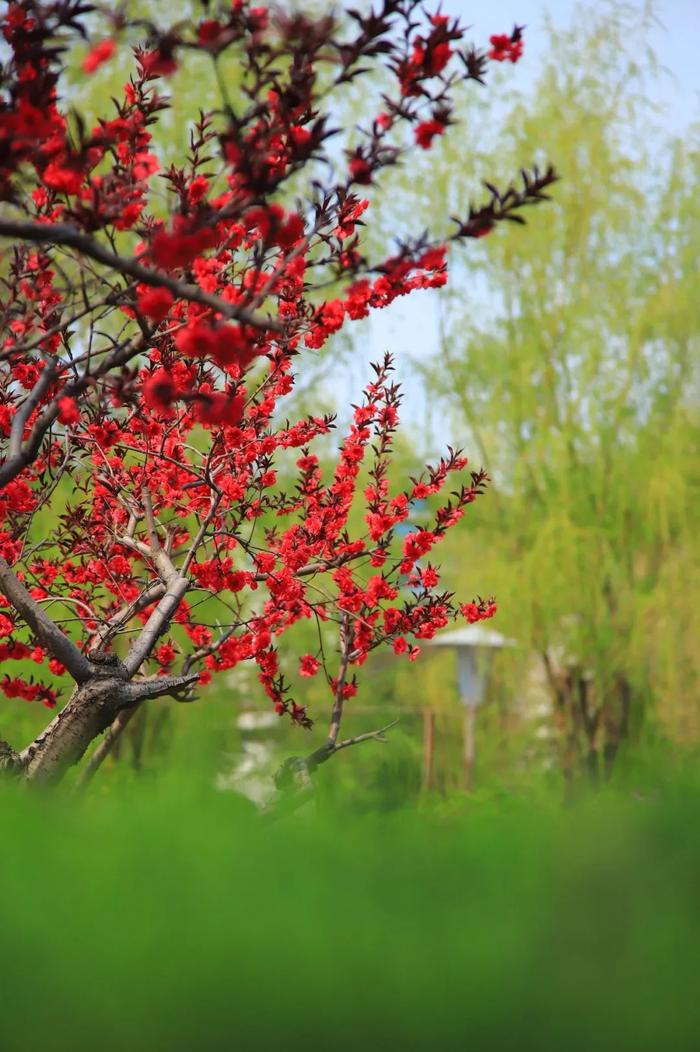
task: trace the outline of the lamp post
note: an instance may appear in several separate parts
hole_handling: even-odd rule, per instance
[[[465,707],[463,737],[463,763],[465,787],[468,792],[472,790],[474,775],[476,710],[483,701],[494,650],[515,644],[498,633],[479,624],[474,624],[440,634],[428,642],[429,646],[453,648],[457,654],[458,676],[458,686],[461,704]]]

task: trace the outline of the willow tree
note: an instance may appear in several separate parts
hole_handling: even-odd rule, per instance
[[[536,157],[541,146],[557,159],[563,179],[553,207],[530,217],[522,236],[496,234],[463,265],[469,278],[441,294],[442,331],[438,356],[419,365],[440,408],[450,408],[462,432],[466,423],[494,482],[490,521],[466,543],[502,601],[502,626],[541,655],[551,691],[565,768],[611,764],[621,741],[644,722],[682,740],[697,735],[699,564],[697,363],[700,291],[698,267],[700,156],[697,125],[673,143],[665,137],[649,99],[649,80],[661,75],[648,44],[652,13],[636,25],[637,14],[610,5],[592,19],[587,8],[565,33],[550,27],[547,56],[531,94],[493,103],[484,95],[457,141],[446,139],[426,162],[424,216],[437,214],[442,201],[458,216],[478,190],[462,160],[474,151],[493,172],[521,157]]]

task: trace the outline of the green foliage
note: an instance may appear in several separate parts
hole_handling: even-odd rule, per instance
[[[700,1018],[696,993],[700,923],[694,877],[699,866],[698,838],[688,835],[700,818],[700,786],[677,772],[581,803],[565,812],[503,796],[475,804],[363,817],[328,808],[317,818],[307,812],[271,825],[260,824],[231,793],[216,793],[193,780],[78,799],[2,791],[0,804],[4,846],[0,877],[0,921],[2,925],[0,1047],[17,1052],[101,1049],[105,1052],[206,1049],[333,1048],[460,1049],[482,1047],[651,1052],[694,1049]]]
[[[600,714],[595,748],[625,732],[613,711],[626,690],[632,698],[629,722],[639,725],[645,706],[649,723],[680,739],[698,735],[699,550],[698,375],[700,280],[698,268],[700,157],[698,126],[674,143],[666,142],[645,93],[650,79],[659,75],[647,42],[652,10],[639,22],[637,9],[607,4],[594,14],[587,6],[567,33],[550,29],[548,53],[531,96],[513,98],[503,111],[484,99],[457,132],[442,141],[424,183],[424,215],[441,213],[447,198],[452,214],[462,214],[475,193],[473,167],[504,173],[534,158],[554,161],[562,176],[550,203],[529,218],[527,230],[501,230],[475,247],[465,267],[457,266],[443,301],[443,333],[438,359],[417,365],[434,398],[472,438],[464,444],[494,476],[494,490],[452,549],[451,572],[498,596],[500,630],[590,677],[595,695],[590,712]],[[478,158],[465,172],[464,156]]]

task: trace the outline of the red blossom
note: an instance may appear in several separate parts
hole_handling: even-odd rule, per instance
[[[166,668],[173,664],[176,656],[176,652],[174,646],[170,643],[165,643],[160,646],[156,652],[156,659],[161,666]]]
[[[414,132],[416,143],[424,150],[430,148],[434,137],[444,134],[445,128],[445,124],[432,118],[431,120],[422,122],[417,125]]]
[[[231,397],[221,392],[207,392],[202,387],[196,395],[195,410],[195,417],[202,423],[214,426],[226,424],[232,426],[238,424],[242,418],[245,402],[243,395]]]
[[[75,400],[70,397],[64,397],[58,400],[58,406],[59,412],[58,417],[60,422],[67,426],[71,426],[77,424],[80,420],[80,410]]]
[[[167,410],[177,398],[179,393],[178,389],[171,373],[162,368],[154,371],[145,381],[142,388],[144,403],[155,410]]]
[[[490,37],[491,48],[487,56],[493,61],[501,62],[506,61],[513,63],[517,62],[523,53],[524,46],[522,38],[522,27],[515,27],[511,35],[505,34],[495,34]]]
[[[210,46],[216,43],[222,32],[222,25],[216,20],[212,19],[208,19],[201,22],[197,30],[197,36],[199,43],[205,46]]]
[[[115,54],[116,46],[114,40],[110,39],[104,39],[91,47],[82,64],[83,71],[88,74],[92,73],[111,58]]]
[[[359,154],[351,158],[349,164],[349,171],[351,176],[354,181],[361,185],[369,185],[372,181],[372,170],[368,161]]]
[[[164,288],[148,288],[138,294],[137,303],[138,309],[145,315],[157,322],[162,321],[168,314],[174,302],[174,298],[171,292]]]
[[[497,610],[497,604],[492,600],[485,601],[480,599],[478,602],[470,602],[461,606],[460,611],[469,623],[475,623],[482,620],[489,619],[494,616]]]
[[[300,658],[299,667],[300,674],[305,677],[314,677],[320,668],[320,662],[310,654],[305,654]]]
[[[43,182],[53,190],[70,195],[78,194],[84,180],[84,174],[78,167],[61,163],[53,160],[45,169],[42,176]]]
[[[144,72],[152,76],[168,76],[174,73],[177,68],[177,61],[172,53],[165,49],[160,48],[153,51],[140,53],[139,60]]]
[[[204,357],[212,354],[216,345],[216,337],[215,330],[209,325],[197,322],[181,330],[175,337],[175,347],[183,354],[190,357]]]

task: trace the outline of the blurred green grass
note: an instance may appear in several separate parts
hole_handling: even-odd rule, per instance
[[[215,791],[208,780],[179,775],[117,786],[82,797],[63,793],[52,796],[3,787],[0,793],[0,932],[0,1048],[13,1052],[46,1050],[315,1049],[449,1049],[484,1048],[684,1050],[696,1048],[700,1024],[700,837],[700,781],[689,768],[635,789],[623,783],[563,807],[555,794],[537,799],[486,793],[471,800],[454,797],[387,812],[358,812],[322,791],[319,805],[268,825],[237,795]]]

